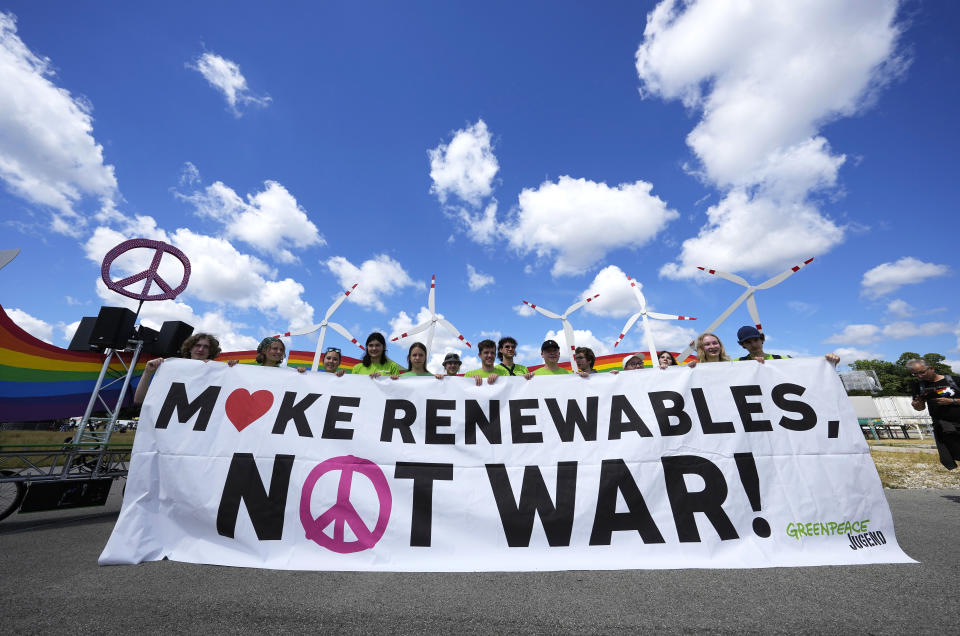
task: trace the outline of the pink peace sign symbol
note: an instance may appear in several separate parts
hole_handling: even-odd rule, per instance
[[[389,520],[392,506],[392,497],[385,475],[376,464],[366,459],[350,455],[331,458],[317,465],[309,474],[303,485],[300,504],[300,518],[308,539],[336,553],[344,554],[357,552],[371,548],[382,538]],[[353,472],[358,472],[369,478],[375,489],[380,505],[378,520],[373,530],[369,530],[350,501]],[[341,471],[336,503],[314,520],[310,508],[311,496],[319,478],[326,473],[335,470]],[[344,541],[344,525],[348,525],[358,540]],[[332,521],[334,525],[333,538],[322,532]]]
[[[139,238],[125,241],[112,248],[105,256],[101,268],[101,277],[108,288],[122,295],[141,301],[164,300],[173,299],[185,289],[189,280],[191,270],[189,261],[185,254],[175,247],[161,241]],[[125,278],[115,281],[110,278],[110,268],[114,260],[123,253],[138,248],[151,248],[155,250],[150,267],[146,270]],[[164,253],[169,253],[180,261],[184,269],[183,279],[176,288],[172,288],[157,272]],[[141,280],[145,281],[142,290],[139,294],[125,288]],[[150,295],[150,288],[154,282],[163,292]]]

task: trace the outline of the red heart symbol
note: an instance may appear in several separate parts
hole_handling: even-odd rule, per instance
[[[251,394],[245,389],[234,390],[227,399],[225,405],[226,415],[239,432],[258,419],[270,409],[273,403],[273,394],[267,390],[261,390]]]

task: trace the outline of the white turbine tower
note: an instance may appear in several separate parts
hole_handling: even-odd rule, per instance
[[[705,329],[703,333],[713,332],[738,307],[746,300],[749,313],[759,331],[763,332],[755,297],[755,291],[768,289],[777,285],[813,261],[813,257],[757,285],[752,285],[743,278],[737,275],[703,267],[697,268],[709,274],[715,275],[747,288],[728,308]],[[688,347],[681,355],[685,355],[692,351],[692,347]]]
[[[451,323],[436,312],[435,299],[435,290],[436,286],[434,273],[432,277],[428,300],[428,309],[431,315],[427,321],[414,327],[409,331],[392,338],[391,341],[395,342],[428,329],[426,345],[428,353],[432,353],[432,344],[437,322],[464,343],[469,349],[471,345],[452,323]]]
[[[645,343],[649,351],[651,366],[657,365],[657,350],[652,335],[648,318],[664,320],[696,320],[696,318],[679,315],[671,315],[652,312],[647,311],[646,301],[644,296],[631,277],[627,275],[628,280],[636,298],[640,305],[641,311],[635,314],[628,320],[614,346],[617,347],[638,319],[641,318],[643,323],[645,339]]]
[[[599,294],[593,296],[577,302],[567,308],[563,314],[558,314],[525,300],[521,301],[543,315],[553,319],[557,319],[561,320],[566,343],[570,350],[571,356],[572,369],[576,371],[574,330],[567,317],[578,309],[597,298]]]
[[[345,301],[357,286],[355,283],[351,288],[345,291],[342,296],[336,299],[328,309],[323,320],[319,323],[308,328],[298,331],[288,332],[276,335],[277,338],[294,336],[307,335],[319,330],[320,332],[312,366],[312,371],[317,371],[322,353],[322,349],[325,336],[326,328],[329,327],[335,330],[348,340],[364,351],[364,348],[349,332],[346,328],[337,323],[330,322],[329,320],[338,307]]]

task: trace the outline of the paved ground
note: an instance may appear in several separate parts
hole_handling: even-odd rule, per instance
[[[960,542],[960,491],[887,491],[900,543],[921,564],[746,570],[710,570],[447,574],[381,574],[290,572],[193,565],[166,561],[131,566],[99,567],[95,564],[117,517],[120,488],[116,488],[106,509],[15,515],[0,523],[0,624],[5,634],[172,632],[244,633],[270,630],[351,633],[623,633],[654,630],[676,632],[958,633],[956,616]]]

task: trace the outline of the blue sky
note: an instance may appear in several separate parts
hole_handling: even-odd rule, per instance
[[[332,318],[361,340],[373,329],[395,335],[423,321],[430,275],[437,274],[437,309],[473,342],[507,333],[520,340],[522,361],[539,363],[539,342],[556,335],[561,323],[522,308],[524,299],[558,312],[590,294],[601,297],[570,317],[579,343],[609,354],[628,317],[638,310],[625,276],[639,280],[651,311],[696,316],[697,322],[653,321],[656,345],[678,351],[740,295],[742,287],[701,273],[696,265],[735,273],[755,284],[813,256],[814,263],[756,298],[770,351],[810,356],[837,350],[845,363],[864,357],[895,360],[902,351],[939,352],[960,363],[960,305],[956,293],[956,157],[960,8],[954,3],[881,1],[715,2],[388,3],[309,3],[266,11],[260,3],[165,3],[162,8],[123,4],[5,2],[0,19],[0,249],[21,248],[19,257],[0,272],[0,302],[21,326],[40,338],[65,347],[80,317],[128,301],[99,284],[99,264],[108,249],[126,238],[145,237],[172,242],[192,259],[192,282],[175,302],[148,303],[141,314],[147,325],[178,318],[221,336],[226,349],[251,349],[262,336],[319,323],[331,301],[356,281],[360,287]],[[740,353],[733,334],[751,319],[743,304],[717,330],[731,353]],[[436,334],[431,359],[463,345],[441,330]],[[615,351],[644,348],[639,323]],[[117,276],[139,269],[131,258],[114,265]],[[315,339],[294,337],[293,348],[313,351]],[[324,344],[349,348],[342,336],[329,331]],[[390,345],[390,356],[403,360],[405,347]]]

